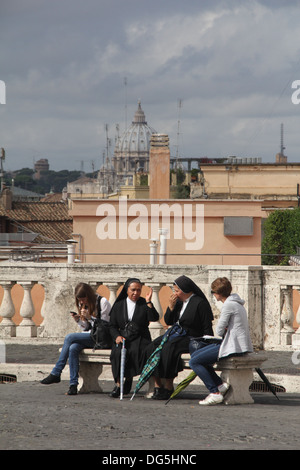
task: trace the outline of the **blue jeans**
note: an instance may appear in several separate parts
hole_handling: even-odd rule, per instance
[[[214,393],[218,392],[218,385],[222,385],[222,380],[216,373],[212,365],[217,361],[220,344],[209,344],[204,347],[195,351],[191,354],[191,358],[189,364],[191,368],[199,377],[203,382],[210,392],[210,393]]]
[[[70,379],[70,385],[78,385],[79,365],[79,354],[82,349],[87,348],[94,348],[94,343],[91,338],[89,333],[71,333],[66,336],[64,342],[59,358],[51,373],[51,374],[56,376],[60,376],[65,366],[68,359],[69,359]]]

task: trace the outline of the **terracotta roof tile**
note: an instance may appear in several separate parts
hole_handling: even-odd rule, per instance
[[[36,220],[43,221],[67,221],[67,220],[71,221],[72,217],[68,213],[68,209],[67,204],[60,202],[20,202],[18,203],[13,203],[13,207],[12,210],[7,210],[6,215],[18,222]]]
[[[68,205],[64,202],[15,202],[11,210],[5,210],[0,204],[0,216],[4,216],[10,219],[27,230],[39,234],[35,241],[46,243],[47,242],[64,242],[72,237],[73,223],[72,218],[68,213]]]

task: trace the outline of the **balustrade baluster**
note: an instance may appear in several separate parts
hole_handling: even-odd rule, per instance
[[[152,301],[153,305],[156,309],[159,314],[160,320],[162,319],[163,315],[163,313],[159,298],[159,292],[163,284],[157,283],[147,283],[147,285],[153,289]],[[151,322],[149,326],[150,332],[152,339],[156,338],[162,334],[164,330],[162,325],[159,320],[156,322]]]
[[[37,337],[37,328],[35,324],[32,319],[35,312],[33,302],[32,303],[31,291],[32,287],[37,283],[33,281],[23,282],[17,282],[24,288],[24,295],[20,310],[20,315],[24,318],[20,324],[17,328],[16,335],[18,337]]]
[[[44,299],[41,307],[41,311],[40,313],[42,318],[42,322],[40,324],[37,328],[37,336],[39,337],[43,337],[44,329],[45,315],[45,311],[47,304],[46,293],[46,289],[45,284],[46,283],[42,282],[37,283],[42,286],[44,290]]]
[[[1,281],[1,285],[4,291],[3,297],[0,309],[0,316],[4,317],[0,325],[0,337],[16,337],[16,326],[12,320],[15,313],[15,308],[13,303],[11,294],[11,290],[15,283],[14,281]]]
[[[292,305],[292,286],[281,286],[282,299],[281,320],[282,324],[281,333],[281,343],[284,345],[292,345],[292,337],[294,333],[293,322],[294,317]]]
[[[110,291],[109,301],[111,305],[112,307],[117,297],[117,292],[122,283],[114,282],[105,282],[105,285]]]
[[[298,349],[300,345],[300,304],[299,306],[296,315],[296,321],[299,326],[295,333],[292,337],[292,344],[293,346],[297,346]],[[298,286],[297,289],[298,293],[300,290],[300,289]]]

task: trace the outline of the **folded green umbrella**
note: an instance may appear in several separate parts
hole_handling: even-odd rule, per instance
[[[165,336],[157,348],[156,348],[147,361],[141,373],[137,383],[133,394],[131,398],[131,400],[133,399],[135,395],[142,387],[148,380],[153,373],[158,364],[160,360],[161,351],[163,346],[168,339],[168,336]]]
[[[133,394],[131,400],[133,399],[135,395],[140,389],[146,383],[153,373],[160,361],[161,351],[164,345],[169,339],[169,338],[174,331],[179,328],[177,324],[175,324],[165,333],[159,346],[156,348],[148,359],[141,373]]]
[[[176,396],[192,382],[197,376],[197,375],[193,370],[188,376],[188,377],[183,380],[179,383],[174,391],[170,397],[165,404],[167,404],[170,400]]]

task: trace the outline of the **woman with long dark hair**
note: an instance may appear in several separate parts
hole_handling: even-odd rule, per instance
[[[90,335],[90,331],[97,316],[108,323],[110,318],[110,314],[111,306],[107,299],[98,295],[91,286],[85,283],[79,283],[75,289],[75,303],[77,308],[77,312],[70,312],[73,318],[82,331],[78,333],[71,333],[66,335],[62,349],[58,360],[49,376],[48,376],[40,382],[47,385],[60,382],[60,376],[68,360],[69,360],[70,378],[70,386],[67,395],[76,395],[77,391],[79,370],[79,354],[82,349],[87,348],[92,348],[96,345]]]

